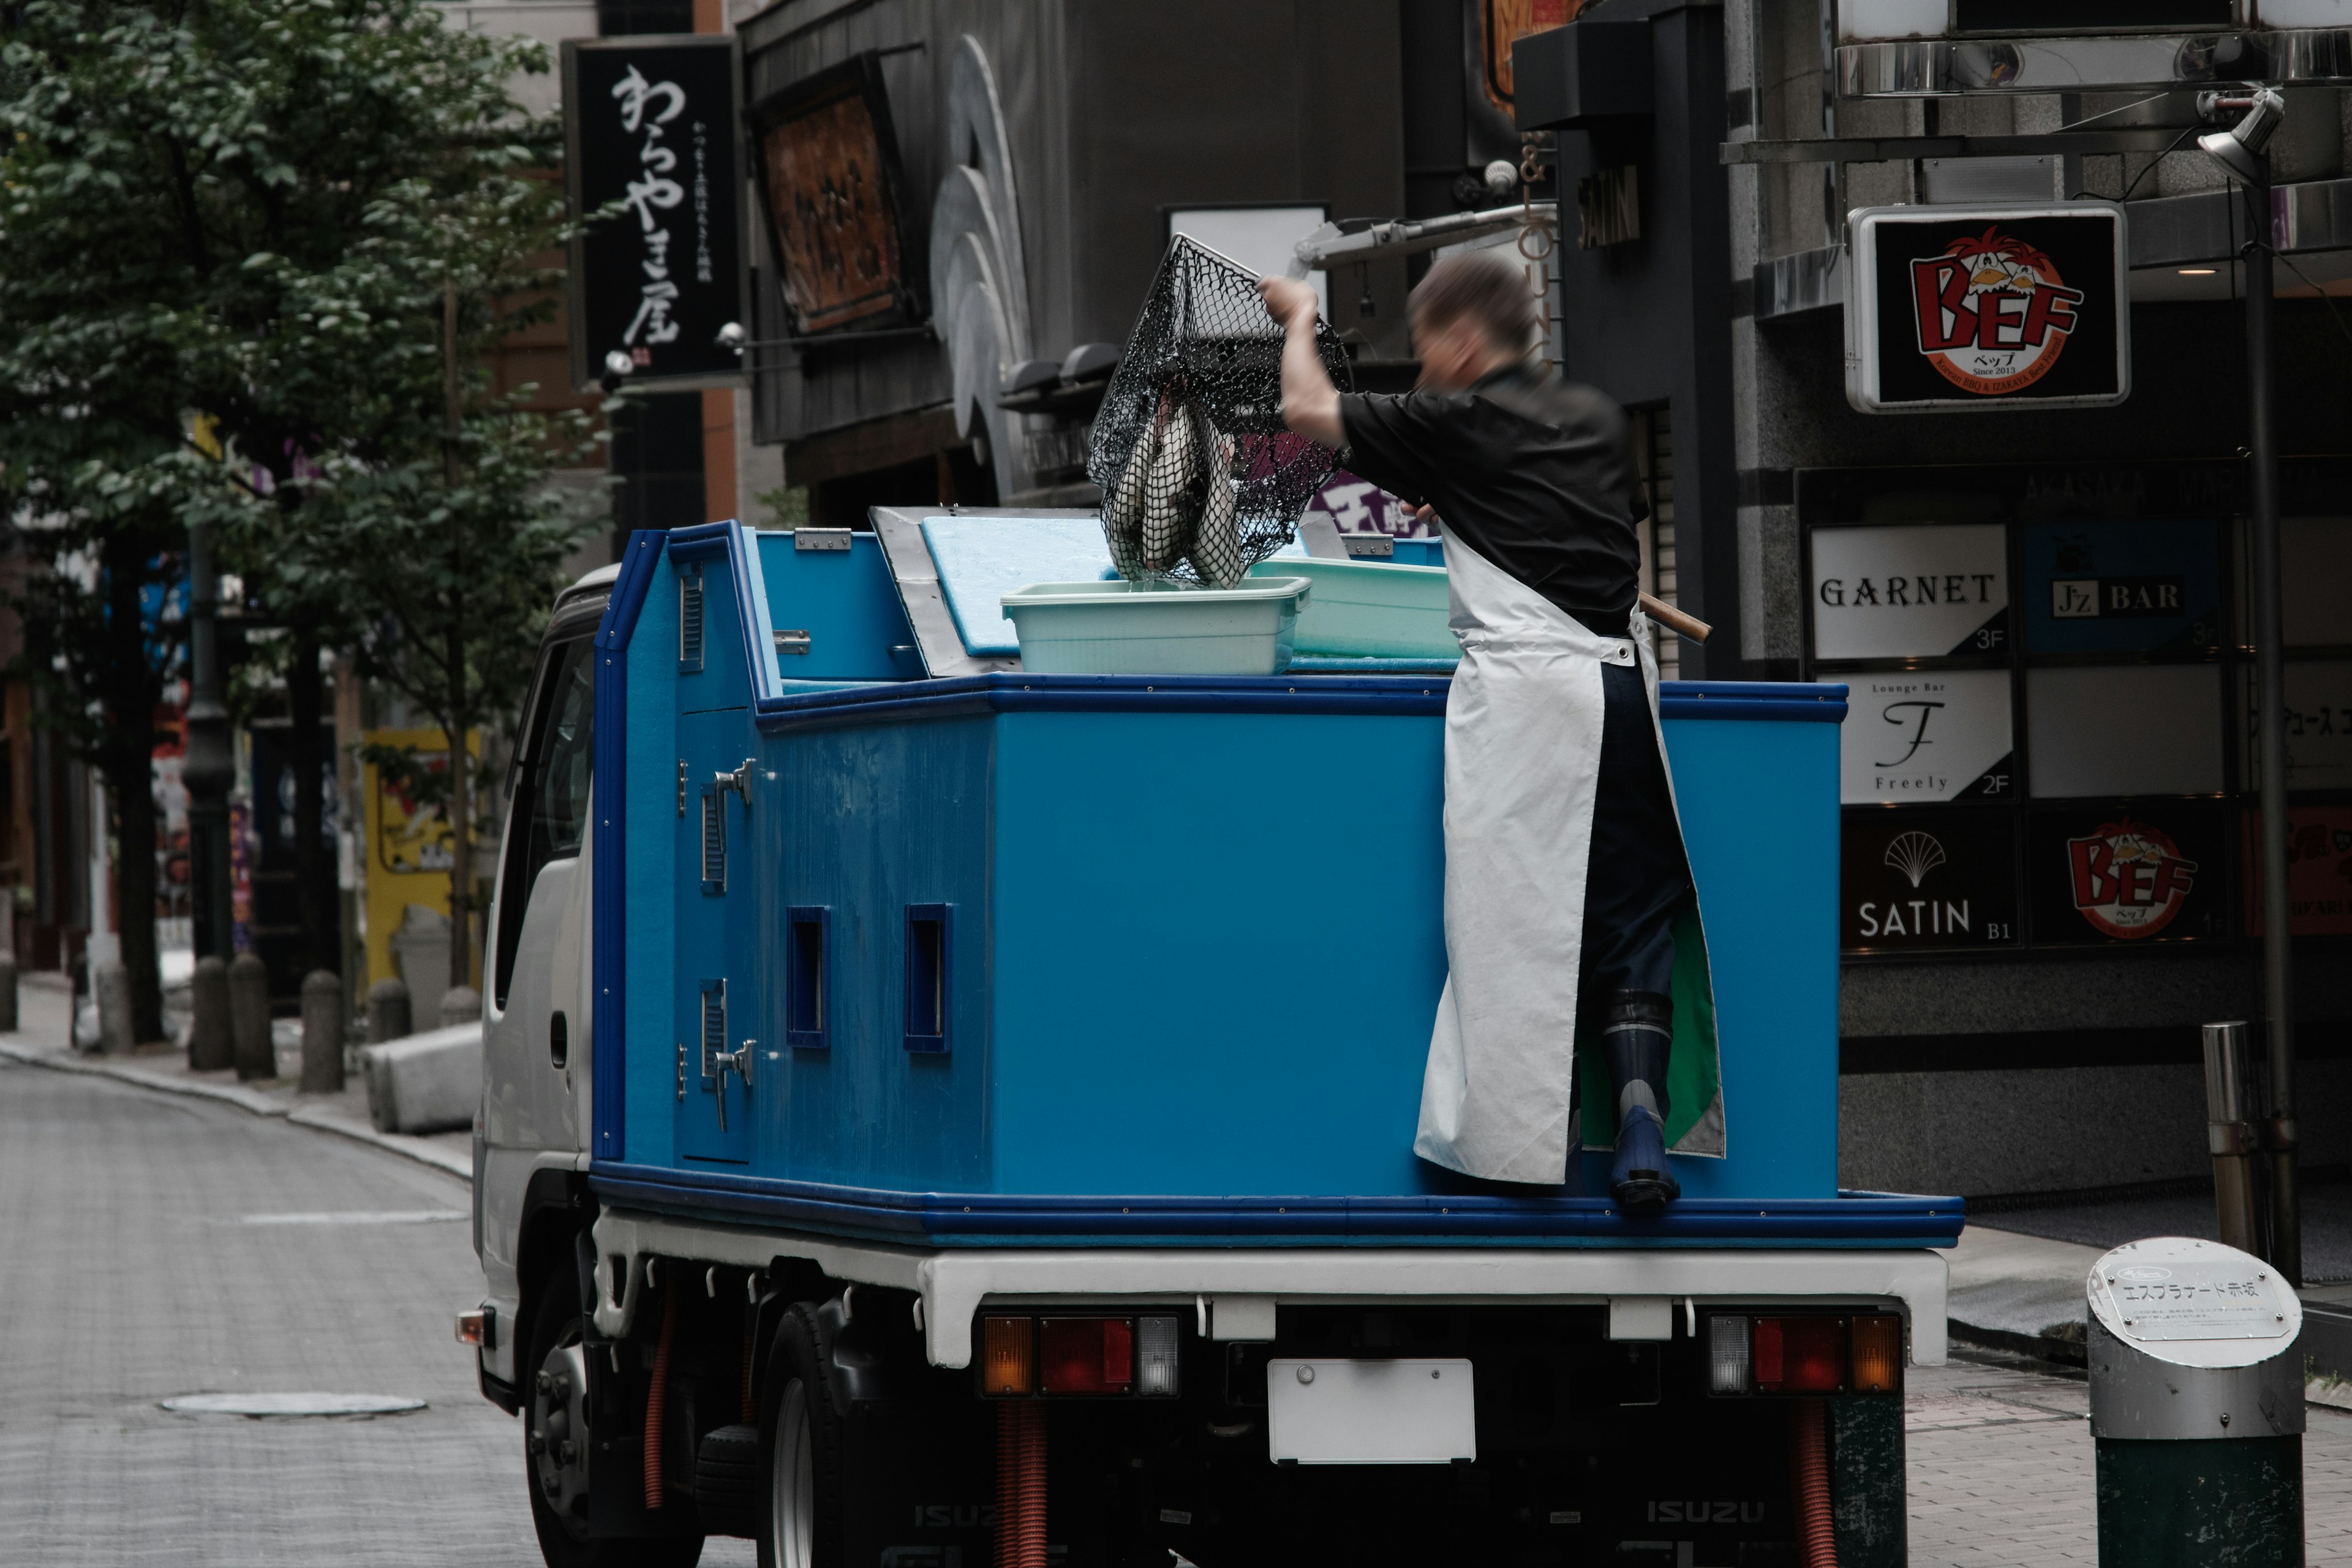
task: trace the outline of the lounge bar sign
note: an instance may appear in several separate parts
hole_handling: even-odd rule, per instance
[[[2122,208],[2115,204],[2079,200],[2061,205],[1987,206],[1911,205],[1859,209],[1849,216],[1853,271],[1845,311],[1848,401],[1866,414],[2105,405],[2122,401],[2130,392],[2127,261]]]
[[[739,100],[740,58],[733,35],[663,35],[566,41],[562,47],[568,193],[573,213],[615,212],[587,225],[572,244],[567,281],[572,374],[583,391],[594,385],[611,353],[624,353],[633,363],[630,382],[678,387],[738,384],[743,370],[735,353],[716,342],[721,327],[749,321]]]

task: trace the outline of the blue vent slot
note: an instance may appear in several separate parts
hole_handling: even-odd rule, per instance
[[[951,906],[947,904],[907,905],[905,934],[904,1049],[917,1053],[945,1053],[950,1047],[950,1020],[951,1016]]]
[[[681,674],[701,674],[705,665],[705,602],[703,571],[699,563],[690,563],[679,566],[679,670]]]
[[[796,1050],[829,1049],[829,908],[819,906],[787,907],[787,1047]]]

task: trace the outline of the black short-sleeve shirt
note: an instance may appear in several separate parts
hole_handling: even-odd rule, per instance
[[[1433,504],[1445,529],[1485,558],[1601,636],[1623,636],[1638,589],[1640,561],[1636,525],[1647,513],[1624,411],[1597,389],[1530,370],[1515,368],[1493,374],[1462,392],[1341,395],[1339,407],[1347,442],[1340,466],[1409,500]]]

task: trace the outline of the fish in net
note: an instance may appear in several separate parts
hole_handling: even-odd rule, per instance
[[[1279,405],[1283,331],[1265,307],[1255,274],[1186,236],[1172,238],[1092,426],[1087,473],[1103,492],[1102,520],[1114,566],[1125,579],[1228,588],[1294,539],[1299,515],[1336,467],[1336,453],[1285,428]],[[1318,320],[1317,342],[1325,370],[1343,391],[1352,385],[1347,357],[1328,321]]]

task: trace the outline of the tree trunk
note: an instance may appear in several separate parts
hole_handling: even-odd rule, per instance
[[[105,707],[110,735],[96,762],[113,796],[117,847],[113,865],[122,958],[130,977],[133,1041],[151,1042],[164,1038],[155,921],[157,837],[152,767],[155,742],[153,716],[158,692],[148,653],[140,593],[145,579],[146,542],[132,530],[112,534],[104,549],[108,602]],[[93,911],[93,927],[102,920],[102,911]]]
[[[295,776],[298,903],[306,940],[305,970],[341,971],[340,921],[333,887],[333,870],[325,837],[325,776],[330,759],[320,733],[324,709],[323,679],[319,666],[320,643],[316,626],[306,623],[293,628],[291,659],[287,674],[290,726],[289,754]]]

